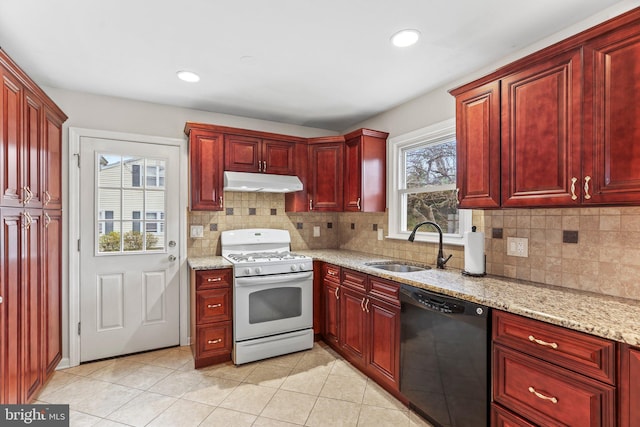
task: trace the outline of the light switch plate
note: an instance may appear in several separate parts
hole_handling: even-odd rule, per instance
[[[313,236],[315,237],[319,237],[320,235],[320,227],[318,226],[314,226],[313,229]]]
[[[507,237],[507,255],[509,256],[524,257],[528,257],[528,238],[523,238]]]
[[[191,225],[190,228],[190,237],[193,238],[202,238],[203,236],[203,226],[201,225]]]

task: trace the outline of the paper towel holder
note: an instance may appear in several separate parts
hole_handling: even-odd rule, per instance
[[[482,273],[470,273],[463,269],[461,273],[465,276],[474,277],[482,277],[486,276],[486,255],[484,255],[484,272]],[[476,232],[477,228],[476,226],[472,226],[472,232]]]

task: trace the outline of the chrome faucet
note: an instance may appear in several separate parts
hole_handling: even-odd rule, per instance
[[[432,221],[423,221],[425,222],[418,223],[413,229],[408,239],[411,242],[413,242],[418,228],[424,225],[432,225],[438,231],[439,235],[439,248],[437,258],[437,268],[444,269],[445,265],[452,256],[451,253],[445,260],[443,250],[443,233],[441,227],[436,223]]]

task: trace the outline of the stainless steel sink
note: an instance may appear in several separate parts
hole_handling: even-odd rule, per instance
[[[431,268],[428,266],[421,266],[404,263],[398,262],[381,262],[379,263],[371,263],[366,265],[370,267],[395,272],[412,272],[423,271]]]

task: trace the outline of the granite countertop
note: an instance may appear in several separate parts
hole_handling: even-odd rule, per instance
[[[341,250],[311,250],[295,252],[310,256],[316,259],[369,274],[482,304],[494,308],[617,341],[640,346],[640,301],[613,297],[576,290],[492,276],[478,277],[463,276],[460,270],[453,269],[441,270],[434,268],[418,272],[404,273],[397,273],[366,266],[374,261],[392,261],[392,258],[374,256],[370,254]]]
[[[640,301],[619,298],[576,290],[493,276],[477,277],[463,276],[460,271],[455,269],[439,270],[433,266],[428,270],[406,273],[398,273],[374,268],[367,265],[374,262],[403,261],[396,259],[352,251],[351,250],[318,250],[294,251],[319,260],[409,285],[489,306],[498,309],[624,343],[640,346]],[[230,263],[219,257],[189,258],[189,266],[194,269],[230,268]]]

